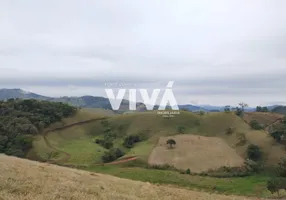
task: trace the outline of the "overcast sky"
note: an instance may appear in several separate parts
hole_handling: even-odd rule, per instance
[[[0,88],[20,88],[45,95],[54,96],[86,95],[105,96],[105,84],[117,83],[140,88],[164,88],[168,81],[175,81],[173,90],[179,103],[208,104],[220,105],[233,104],[243,101],[251,105],[264,104],[286,101],[286,0],[280,0],[138,0],[0,0]]]

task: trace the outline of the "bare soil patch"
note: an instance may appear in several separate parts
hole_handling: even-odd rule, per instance
[[[235,149],[231,148],[223,139],[215,137],[207,137],[191,135],[183,134],[185,135],[179,135],[168,137],[161,137],[157,145],[152,152],[149,158],[148,163],[152,165],[157,164],[157,165],[168,164],[172,165],[179,169],[189,169],[193,172],[200,172],[205,171],[211,169],[216,169],[222,166],[239,166],[243,165],[244,161],[236,152]],[[166,141],[171,138],[176,141],[176,145],[172,149],[168,148]]]

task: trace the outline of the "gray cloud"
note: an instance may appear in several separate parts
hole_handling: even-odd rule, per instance
[[[242,0],[221,0],[213,1],[209,0],[193,1],[182,0],[178,1],[155,1],[147,0],[142,2],[129,0],[115,1],[86,0],[81,2],[72,0],[56,0],[44,1],[28,0],[24,2],[19,0],[8,1],[0,0],[0,23],[1,27],[0,38],[0,87],[19,87],[49,95],[65,95],[94,94],[95,88],[99,95],[103,95],[102,89],[105,82],[135,83],[149,88],[164,87],[170,79],[175,81],[174,89],[182,102],[198,101],[208,103],[223,104],[230,101],[234,102],[243,100],[256,104],[269,101],[284,101],[285,97],[284,92],[286,65],[286,15],[284,11],[286,0],[256,0],[250,1]]]

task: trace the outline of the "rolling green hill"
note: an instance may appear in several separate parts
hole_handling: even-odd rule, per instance
[[[187,134],[210,137],[218,137],[223,139],[230,147],[234,148],[238,155],[245,159],[248,144],[259,145],[264,153],[263,159],[268,164],[277,162],[284,155],[283,145],[274,145],[274,140],[268,136],[268,133],[262,130],[255,131],[251,129],[247,123],[233,113],[209,113],[202,116],[191,112],[181,111],[180,114],[170,118],[165,118],[154,111],[149,112],[124,114],[113,114],[109,115],[106,113],[98,116],[96,111],[93,118],[108,117],[104,120],[87,121],[83,123],[48,133],[45,137],[59,152],[54,149],[49,148],[46,144],[44,137],[38,136],[34,142],[33,153],[44,159],[51,159],[66,164],[82,164],[89,165],[97,163],[101,163],[101,157],[109,150],[94,142],[98,139],[103,139],[105,136],[105,128],[101,121],[108,121],[108,128],[115,137],[112,139],[113,147],[121,149],[125,154],[123,158],[135,156],[144,162],[148,161],[149,156],[161,137],[182,134]],[[135,144],[130,149],[124,146],[124,139],[132,135],[143,135],[145,139]],[[77,114],[82,117],[75,116],[69,119],[73,124],[76,120],[83,121],[90,119],[89,117],[84,118],[85,114],[82,111]],[[242,134],[246,138],[242,145],[238,143]],[[230,134],[226,134],[230,127],[234,131]],[[69,155],[69,159],[65,159],[66,155],[61,152],[65,152]]]

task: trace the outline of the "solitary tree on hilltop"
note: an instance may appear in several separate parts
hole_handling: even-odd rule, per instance
[[[166,144],[170,146],[170,148],[173,148],[173,145],[176,145],[176,141],[173,139],[168,139],[166,143]]]
[[[247,108],[248,106],[248,104],[242,102],[238,104],[240,107],[236,107],[236,115],[238,116],[243,117],[244,111],[246,106]]]
[[[241,102],[240,101],[239,105],[244,113],[244,108],[249,106],[248,105],[248,104]]]
[[[224,107],[224,111],[227,113],[229,113],[231,111],[231,107],[228,105]]]

